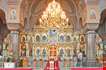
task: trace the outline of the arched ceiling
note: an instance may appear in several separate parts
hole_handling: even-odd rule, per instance
[[[33,25],[34,24],[38,23],[38,20],[42,13],[46,8],[49,2],[53,0],[22,0],[21,7],[20,5],[21,10],[20,14],[21,13],[20,17],[21,16],[20,18],[23,25],[24,25],[24,18],[28,17],[26,18],[29,19],[29,21],[28,22]],[[84,2],[86,1],[82,0],[55,0],[60,3],[62,8],[66,13],[66,15],[69,19],[69,22],[73,24],[74,24],[74,28],[76,25],[77,29],[79,27],[80,29],[79,18],[83,18],[80,16],[83,14],[83,10],[79,10],[83,8],[81,7],[85,7],[85,3]]]
[[[72,12],[70,11],[72,10],[68,8],[70,8],[76,7],[76,9],[75,8],[73,9],[78,11],[77,12],[77,17],[76,19],[82,18],[82,21],[87,21],[85,23],[89,22],[88,23],[91,21],[90,20],[92,21],[90,22],[94,22],[93,20],[90,19],[89,19],[90,15],[90,12],[92,16],[92,11],[91,11],[92,9],[96,11],[96,17],[98,17],[100,16],[101,11],[105,8],[106,8],[105,3],[106,0],[55,0],[58,1],[60,4],[61,2],[62,8],[67,12],[67,17],[68,16],[70,16],[74,14],[70,14],[68,15],[68,13]],[[17,19],[16,22],[21,23],[23,25],[24,25],[24,21],[23,19],[29,15],[29,17],[27,18],[32,17],[31,14],[35,15],[34,14],[35,10],[37,11],[38,10],[37,8],[38,6],[42,6],[42,8],[44,4],[42,5],[38,5],[42,2],[41,1],[45,3],[47,6],[47,2],[48,3],[53,0],[0,0],[0,7],[4,9],[6,13],[6,19],[8,23],[10,21],[9,16],[11,16],[10,14],[10,10],[14,8],[15,10],[16,8],[17,13],[20,13],[18,14],[17,14],[17,18],[20,18],[18,19],[20,20]],[[32,14],[31,10],[34,11]],[[99,18],[98,19],[96,20],[95,21],[96,22],[97,20],[99,21]],[[89,18],[86,20],[85,19],[85,18]],[[98,10],[99,8],[99,12],[97,12]],[[95,4],[98,3],[100,4]],[[78,20],[77,22],[79,23]],[[83,23],[82,25],[84,25]],[[7,6],[4,6],[5,5]]]

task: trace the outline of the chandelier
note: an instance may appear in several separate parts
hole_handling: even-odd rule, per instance
[[[65,13],[62,9],[59,3],[54,0],[52,2],[48,4],[48,6],[41,16],[39,20],[40,24],[46,27],[57,27],[58,28],[63,27],[68,25],[68,23],[69,19],[67,18]]]

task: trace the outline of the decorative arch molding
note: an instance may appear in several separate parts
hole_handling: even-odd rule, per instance
[[[102,39],[102,40],[106,40],[106,9],[104,9],[101,13],[100,23],[98,29],[96,30],[98,34],[99,34]]]
[[[106,19],[106,9],[104,9],[101,13],[101,14],[100,24],[104,24],[103,23]]]
[[[5,13],[1,8],[0,11],[0,18],[3,22],[3,24],[6,24],[6,19],[5,16],[6,18]]]
[[[73,20],[74,29],[76,25],[79,25],[80,26],[79,20],[78,18],[78,14],[77,10],[78,12],[77,7],[74,0],[69,0],[65,1],[67,0],[62,0],[60,3],[59,0],[55,0],[61,4],[62,8],[66,13],[66,15],[70,18],[71,18],[70,22]],[[47,7],[48,2],[45,0],[43,1],[39,1],[39,4],[35,5],[33,2],[32,8],[31,8],[33,12],[32,13],[30,17],[30,22],[31,24],[35,24],[39,22],[37,21],[39,17],[45,9],[46,5]],[[37,22],[33,22],[33,20],[36,21]],[[66,9],[67,6],[68,9]],[[38,2],[37,0],[36,2]],[[42,7],[41,5],[42,3]],[[71,4],[70,5],[70,3],[71,3]],[[38,10],[38,8],[39,8],[39,9]],[[34,18],[35,19],[33,19],[33,18]],[[73,18],[73,19],[72,20],[72,18]],[[78,24],[76,24],[76,23],[77,23]]]
[[[10,31],[8,29],[6,22],[5,12],[1,9],[0,10],[0,43],[2,43],[4,39],[8,34]]]
[[[40,34],[36,34],[36,42],[41,42],[41,35]]]
[[[41,38],[42,36],[42,42],[47,42],[48,40],[48,35],[44,33],[45,34],[42,34]]]
[[[20,9],[20,21],[22,26],[24,26],[24,20],[27,16],[29,20],[30,10],[31,6],[34,0],[22,0],[20,3],[20,7],[19,5]]]

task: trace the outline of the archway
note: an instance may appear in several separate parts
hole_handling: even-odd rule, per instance
[[[2,43],[4,38],[6,37],[9,32],[9,31],[6,24],[5,12],[4,11],[0,9],[0,43]]]
[[[1,60],[3,56],[3,43],[5,37],[6,39],[6,37],[10,31],[9,32],[6,22],[5,13],[1,8],[0,11],[0,63],[1,61],[0,65],[2,65],[3,60]]]
[[[1,8],[0,11],[0,44],[2,44],[4,39],[10,31],[9,32],[6,22],[5,13]]]
[[[55,4],[59,3],[58,4],[57,6],[60,5],[58,10],[59,10],[61,6],[62,11],[63,15],[62,13],[63,19],[59,20],[61,21],[58,20],[59,19],[58,17],[62,17],[61,16],[59,13],[58,15],[57,18],[54,18],[53,17],[47,18],[52,21],[49,22],[55,21],[57,20],[59,23],[56,22],[58,24],[53,23],[53,26],[52,23],[51,24],[52,26],[49,26],[49,23],[48,24],[44,23],[45,24],[43,27],[43,23],[40,22],[40,18],[43,19],[43,22],[46,20],[42,18],[42,16],[45,12],[46,9],[47,10],[48,5],[53,1],[51,0],[42,0],[44,1],[34,0],[32,1],[30,5],[28,2],[28,0],[25,3],[24,1],[26,0],[23,0],[21,6],[21,10],[22,8],[21,13],[20,11],[22,17],[20,17],[22,21],[23,29],[25,29],[25,27],[29,27],[30,31],[23,31],[23,33],[29,35],[29,36],[31,39],[31,40],[26,42],[26,43],[31,45],[32,48],[33,46],[36,50],[36,47],[41,46],[46,48],[46,51],[49,45],[50,49],[51,47],[50,54],[47,53],[48,56],[53,56],[54,58],[54,56],[58,57],[58,52],[57,54],[59,47],[67,48],[65,47],[73,48],[73,46],[77,46],[79,41],[78,42],[79,38],[78,39],[79,35],[76,30],[80,31],[81,27],[80,29],[81,24],[79,24],[83,22],[83,20],[82,18],[80,23],[79,17],[81,17],[81,15],[78,15],[80,11],[79,7],[76,5],[80,3],[76,3],[81,1],[77,0],[79,1],[71,0],[66,0],[68,1],[64,0],[60,1],[61,0],[52,0],[55,1]],[[66,17],[68,18],[65,18],[65,24],[64,22],[61,26],[62,21],[63,23],[64,17]],[[69,54],[69,58],[73,55],[71,54],[71,55]],[[33,58],[36,58],[35,54],[34,56],[33,54]],[[65,26],[66,21],[68,21],[66,25]],[[36,36],[37,33],[40,36]],[[67,52],[69,53],[73,53],[69,51]],[[30,27],[27,25],[28,23],[30,26]],[[58,27],[57,26],[57,25],[61,27],[60,28]],[[66,47],[66,42],[68,44]],[[52,18],[54,19],[53,20],[51,19],[49,19]],[[45,15],[49,16],[47,14]],[[52,47],[53,45],[54,47],[54,48]],[[43,54],[39,55],[42,56],[42,55]],[[46,12],[46,14],[47,13],[49,12]],[[26,21],[25,23],[23,22]],[[33,39],[33,44],[32,42]],[[54,49],[55,51],[52,50]],[[35,53],[34,50],[33,52]],[[65,12],[65,16],[64,14]],[[26,20],[27,18],[27,22]],[[47,28],[46,26],[47,24]],[[74,45],[73,43],[74,41]],[[65,45],[63,45],[64,43]],[[56,46],[56,50],[55,48]],[[42,57],[41,58],[42,60]]]
[[[101,37],[103,46],[102,46],[104,51],[103,52],[103,64],[105,68],[106,66],[105,60],[106,62],[105,58],[106,60],[106,9],[104,9],[101,14],[100,17],[101,15],[100,22],[98,29],[96,30],[100,37]]]

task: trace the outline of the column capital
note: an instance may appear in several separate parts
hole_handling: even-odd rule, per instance
[[[100,23],[86,23],[84,27],[84,32],[89,31],[94,31],[98,28],[99,24]]]
[[[12,31],[16,30],[15,31],[20,29],[20,23],[7,23],[7,26],[9,30],[14,30]]]
[[[87,31],[86,34],[96,34],[96,32],[94,31]]]

